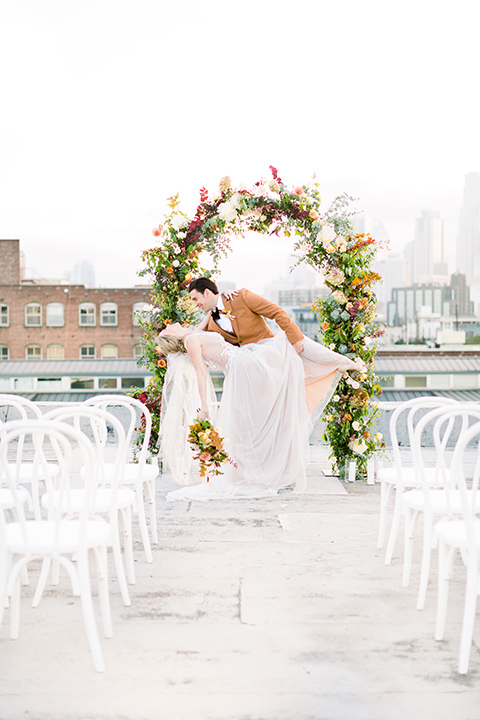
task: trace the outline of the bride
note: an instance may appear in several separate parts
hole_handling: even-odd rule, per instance
[[[303,338],[303,351],[298,355],[283,332],[274,337],[238,347],[232,345],[217,333],[194,330],[175,323],[162,330],[158,339],[158,350],[169,357],[162,398],[160,433],[160,456],[163,467],[177,483],[187,487],[168,493],[167,500],[190,499],[204,500],[225,497],[259,497],[277,494],[282,488],[295,486],[298,491],[305,489],[305,468],[308,461],[308,440],[313,424],[331,397],[342,373],[363,368],[361,360],[354,362],[307,338]],[[216,476],[207,483],[202,483],[187,440],[188,428],[196,416],[211,419],[225,439],[225,448],[235,464],[223,464],[224,474]],[[222,370],[225,375],[222,398],[217,412],[214,388],[207,366]]]

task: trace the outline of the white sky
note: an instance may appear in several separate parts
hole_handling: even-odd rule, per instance
[[[268,165],[273,164],[286,184],[303,184],[316,172],[326,201],[344,191],[359,198],[358,207],[385,224],[395,251],[412,238],[415,218],[423,209],[437,210],[451,222],[454,239],[466,172],[480,171],[479,29],[480,3],[475,0],[239,0],[0,0],[0,238],[20,238],[27,265],[44,277],[59,277],[84,258],[93,263],[98,285],[123,287],[139,283],[140,253],[155,242],[150,230],[163,220],[167,197],[180,191],[185,212],[194,212],[200,186],[215,190],[220,178],[228,173],[236,185],[269,176]],[[289,243],[263,238],[236,242],[222,278],[261,292],[265,283],[286,272]]]

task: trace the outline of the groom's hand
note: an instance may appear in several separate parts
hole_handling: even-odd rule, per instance
[[[302,352],[304,348],[303,343],[301,340],[292,344],[292,346],[298,354]]]

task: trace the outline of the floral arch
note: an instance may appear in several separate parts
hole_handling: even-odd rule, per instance
[[[344,475],[345,461],[356,460],[359,474],[365,477],[367,459],[383,445],[381,436],[372,434],[371,429],[378,412],[372,397],[381,392],[374,370],[376,339],[383,331],[376,321],[376,299],[371,286],[381,277],[370,268],[378,246],[369,234],[354,234],[352,225],[351,198],[344,194],[339,197],[322,213],[318,182],[314,179],[307,185],[289,187],[281,180],[276,169],[270,165],[272,179],[259,181],[249,188],[243,185],[233,188],[229,176],[221,180],[217,194],[211,197],[205,188],[200,189],[200,202],[193,220],[180,210],[178,194],[168,199],[170,211],[161,225],[152,231],[159,244],[142,253],[145,266],[138,274],[152,279],[152,313],[140,320],[145,329],[144,354],[140,361],[155,373],[146,390],[135,392],[152,410],[154,421],[151,448],[155,452],[166,360],[155,351],[156,335],[161,328],[172,322],[193,323],[198,322],[197,311],[188,294],[188,285],[196,277],[215,274],[220,259],[229,253],[231,236],[253,231],[264,234],[292,236],[297,265],[305,262],[324,275],[324,281],[330,293],[326,299],[318,298],[311,307],[319,319],[319,336],[326,346],[353,359],[360,356],[367,369],[355,378],[342,377],[335,395],[323,413],[326,421],[325,439],[330,445],[332,458],[339,474]],[[200,266],[200,255],[205,252],[211,256],[214,268],[208,271]]]

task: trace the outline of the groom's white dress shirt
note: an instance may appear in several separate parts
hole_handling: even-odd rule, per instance
[[[225,309],[222,297],[219,294],[219,298],[216,306],[220,313],[220,316],[218,320],[216,320],[217,324],[224,330],[231,333],[233,332],[233,327],[230,319],[224,314],[221,312]]]

